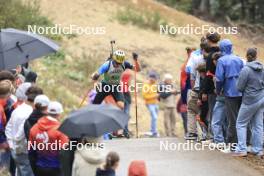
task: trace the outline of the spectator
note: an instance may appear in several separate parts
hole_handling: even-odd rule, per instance
[[[225,136],[224,129],[226,128],[227,124],[225,123],[226,121],[226,113],[225,102],[225,98],[223,94],[223,92],[221,92],[216,98],[216,103],[213,110],[212,123],[211,121],[213,136],[213,140],[215,144],[219,144],[219,147],[224,144],[225,140]],[[221,57],[221,53],[219,52],[213,54],[212,58],[215,65],[217,64],[217,60]]]
[[[129,116],[130,114],[130,108],[132,100],[131,99],[131,95],[129,91],[129,87],[132,75],[131,70],[128,69],[124,71],[121,77],[122,86],[125,103],[124,106],[124,112],[128,114]],[[130,132],[129,134],[128,123],[125,127],[124,132],[123,132],[125,137],[130,138]]]
[[[135,160],[137,161],[132,161],[129,166],[128,172],[128,176],[147,176],[147,171],[145,161],[141,160]]]
[[[99,138],[92,138],[84,137],[82,141],[82,145],[85,146],[81,149],[77,149],[75,152],[74,163],[73,162],[72,176],[95,175],[94,174],[96,173],[96,169],[104,162],[105,155],[103,146],[101,144],[101,139]]]
[[[187,59],[181,68],[180,82],[181,92],[181,96],[177,104],[177,112],[180,113],[182,118],[184,130],[184,136],[185,138],[188,133],[187,124],[187,97],[189,89],[191,89],[190,74],[187,74],[186,69],[185,69],[191,54],[195,49],[193,48],[188,48],[190,47],[186,48],[187,54]]]
[[[199,84],[200,78],[199,74],[196,70],[198,66],[198,65],[206,63],[205,62],[205,61],[202,54],[202,50],[205,46],[206,42],[204,38],[201,38],[201,40],[200,49],[193,52],[192,52],[189,60],[186,66],[186,72],[190,75],[192,91],[191,91],[189,96],[187,109],[188,133],[186,137],[184,138],[187,140],[196,140],[198,136],[197,133],[196,117],[199,113],[199,108],[197,104],[200,87],[200,82]]]
[[[47,111],[50,100],[49,99],[46,95],[39,95],[35,98],[34,103],[34,109],[32,113],[30,114],[29,118],[25,121],[24,128],[25,134],[28,141],[29,137],[30,130],[37,122],[40,118],[47,115]]]
[[[35,163],[32,169],[36,172],[34,174],[38,176],[45,176],[49,175],[55,176],[59,176],[61,175],[59,155],[59,150],[65,147],[68,143],[68,137],[59,131],[58,130],[60,124],[59,119],[63,111],[62,105],[58,102],[50,102],[48,108],[47,113],[48,111],[48,116],[43,117],[32,127],[30,131],[29,142],[30,147],[29,156],[31,163]],[[42,143],[45,147],[44,149],[38,148],[39,145],[40,147]],[[57,147],[55,149],[50,146],[54,145]],[[36,146],[38,147],[31,147]]]
[[[216,91],[219,96],[223,89],[225,97],[225,101],[226,111],[228,121],[227,136],[227,141],[230,145],[237,144],[236,123],[237,117],[240,107],[242,99],[242,94],[238,90],[236,86],[236,83],[238,79],[240,72],[243,67],[243,61],[237,56],[233,54],[232,45],[231,41],[227,39],[223,39],[225,40],[220,41],[220,48],[222,56],[218,59],[216,70]],[[229,149],[234,150],[234,146]],[[228,148],[226,152],[230,152]]]
[[[158,109],[159,108],[158,103],[159,102],[158,99],[159,98],[157,84],[157,76],[155,72],[151,72],[148,76],[148,82],[146,82],[143,86],[142,94],[145,101],[145,103],[150,113],[151,117],[151,131],[150,129],[151,135],[152,137],[156,137],[158,136],[157,127]]]
[[[176,129],[175,131],[176,125],[176,96],[178,93],[172,83],[172,80],[173,78],[171,74],[165,74],[164,79],[164,83],[165,84],[161,85],[162,89],[160,93],[160,98],[165,107],[164,112],[164,124],[165,132],[166,136],[172,137],[176,137]]]
[[[107,156],[106,155],[106,160],[104,165],[96,170],[96,176],[114,176],[116,175],[115,172],[119,164],[120,157],[119,156],[116,152],[109,152]]]
[[[8,99],[11,94],[12,87],[12,83],[8,80],[2,80],[4,81],[0,81],[0,169],[1,171],[9,167],[10,157],[9,147],[7,141],[5,133],[6,126],[7,120],[4,108],[6,106],[7,102]]]
[[[20,86],[16,91],[16,95],[18,95],[18,99],[21,103],[12,113],[11,117],[8,123],[6,129],[6,133],[5,131],[8,141],[8,143],[11,149],[12,158],[14,159],[17,168],[17,172],[18,176],[22,176],[27,175],[29,176],[34,175],[31,168],[28,158],[28,155],[27,144],[24,132],[24,123],[25,121],[33,111],[33,106],[34,98],[35,98],[37,94],[41,94],[43,90],[39,88],[34,86],[28,87],[31,85],[26,83],[21,85]]]
[[[215,33],[208,33],[206,36],[207,41],[209,48],[208,46],[208,50],[206,56],[204,57],[206,61],[206,71],[205,84],[206,86],[202,88],[202,96],[203,98],[208,100],[208,131],[211,138],[212,133],[211,128],[211,124],[213,108],[214,108],[216,101],[215,87],[213,79],[215,75],[216,65],[214,64],[214,60],[212,57],[214,53],[219,52],[220,52],[220,47],[219,49],[218,43],[221,37],[217,32],[213,32]]]
[[[257,50],[254,48],[248,48],[246,57],[248,61],[245,66],[240,73],[239,78],[237,84],[237,89],[243,93],[242,104],[238,114],[238,117],[236,123],[236,127],[238,140],[238,144],[234,156],[247,156],[247,127],[250,122],[251,126],[252,131],[251,138],[252,143],[251,150],[252,153],[259,156],[263,156],[263,123],[264,101],[264,71],[263,66],[257,59]]]
[[[198,105],[200,109],[200,113],[201,114],[197,115],[197,119],[201,127],[203,132],[202,139],[203,140],[205,141],[207,139],[208,131],[208,125],[209,123],[207,118],[208,110],[208,101],[207,97],[204,97],[203,90],[202,92],[200,89],[198,98],[197,102],[197,106]],[[199,66],[198,64],[197,70],[200,76],[200,87],[205,87],[206,81],[206,65],[204,64],[200,64]]]

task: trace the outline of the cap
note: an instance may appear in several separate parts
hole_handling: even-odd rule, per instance
[[[164,80],[172,80],[173,78],[174,77],[170,74],[165,74],[164,76]]]
[[[43,107],[47,107],[48,106],[50,102],[49,98],[45,95],[41,94],[43,95],[39,95],[35,98],[34,103],[35,104],[39,104]]]
[[[52,102],[50,102],[48,106],[48,110],[47,110],[49,114],[54,114],[54,115],[63,113],[63,108],[61,103],[54,101]]]

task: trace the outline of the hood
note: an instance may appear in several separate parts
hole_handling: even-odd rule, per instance
[[[263,70],[263,66],[260,62],[256,61],[251,61],[253,62],[248,62],[246,65],[255,71],[262,71]]]
[[[47,117],[40,118],[37,123],[40,130],[44,131],[53,130],[57,129],[60,125],[60,123],[54,118],[49,116],[45,116]]]
[[[224,39],[222,40],[221,40],[219,44],[221,53],[223,55],[229,55],[233,53],[232,46],[233,46],[231,41],[228,39]]]
[[[91,147],[90,146],[90,150],[89,147],[84,147],[84,149],[83,150],[79,150],[75,151],[78,152],[83,159],[88,163],[96,165],[99,165],[103,163],[105,158],[105,155],[103,149],[101,149],[97,150]]]

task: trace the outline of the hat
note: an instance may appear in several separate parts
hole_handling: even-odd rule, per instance
[[[141,160],[136,160],[134,161],[133,161],[130,163],[128,173],[129,171],[128,175],[131,176],[139,176],[137,175],[143,176],[147,176],[147,172],[146,165],[145,161]]]
[[[0,81],[0,98],[6,98],[11,95],[13,88],[12,82],[8,80],[2,80],[4,81]]]
[[[174,77],[170,74],[165,74],[164,76],[164,80],[172,80],[173,78]]]
[[[39,95],[35,98],[34,102],[35,106],[36,104],[40,104],[42,108],[43,107],[47,107],[48,106],[50,102],[49,98],[45,95],[41,94],[43,95]]]
[[[54,115],[63,113],[63,108],[61,103],[54,101],[55,102],[51,102],[49,103],[47,112],[50,114],[54,114]]]
[[[149,78],[157,79],[158,77],[156,73],[157,72],[152,71],[148,74]]]
[[[18,100],[23,100],[23,101],[27,100],[27,96],[26,94],[27,90],[31,87],[31,83],[22,83],[17,89],[15,94]]]

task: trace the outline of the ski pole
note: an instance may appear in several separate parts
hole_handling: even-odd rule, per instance
[[[133,53],[134,65],[135,65],[134,74],[134,79],[135,79],[134,83],[135,91],[134,95],[135,97],[134,96],[135,100],[135,109],[136,125],[136,138],[140,138],[139,137],[138,131],[139,133],[138,126],[138,112],[137,97],[137,70],[138,72],[137,67],[137,62],[136,64],[137,60],[136,62],[137,57],[138,57],[136,53]]]

